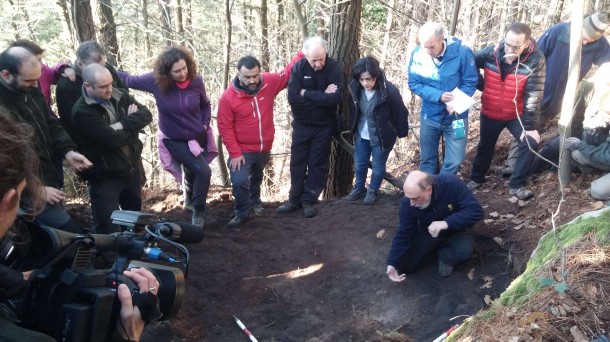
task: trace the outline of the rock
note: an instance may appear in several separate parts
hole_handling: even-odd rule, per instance
[[[475,268],[473,268],[468,272],[467,277],[470,279],[468,280],[473,280],[474,278],[474,274]]]
[[[524,224],[520,224],[516,226],[512,229],[517,230],[521,230],[519,229],[523,228]]]
[[[498,212],[496,211],[493,212],[488,215],[494,218],[496,218],[500,216]]]
[[[485,219],[484,222],[484,224],[489,224],[495,221],[494,219]]]
[[[574,342],[587,342],[588,340],[585,336],[580,330],[577,326],[574,326],[570,328],[570,332],[574,338]]]
[[[494,237],[493,240],[501,246],[502,246],[502,242],[503,242],[502,238],[498,237]]]
[[[520,207],[524,207],[526,204],[526,202],[522,200],[520,200],[519,199],[518,204]]]
[[[515,203],[517,203],[519,201],[517,197],[515,196],[513,196],[509,198],[508,201],[514,204]]]
[[[597,210],[605,207],[606,206],[604,202],[600,201],[595,201],[597,202],[594,202],[592,206],[593,208],[593,210]]]
[[[492,304],[492,300],[490,295],[485,295],[484,300],[484,301],[488,306]]]
[[[376,237],[381,240],[383,240],[384,239],[386,234],[384,229],[382,229],[377,232]]]

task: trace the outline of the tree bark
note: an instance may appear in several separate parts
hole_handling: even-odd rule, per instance
[[[581,57],[582,43],[581,45],[584,3],[573,2],[572,11],[572,15],[570,27],[570,51],[568,73],[568,79],[563,99],[561,114],[558,124],[562,143],[562,152],[560,153],[559,176],[560,186],[562,190],[570,181],[571,169],[570,165],[571,159],[571,155],[569,151],[563,149],[563,142],[566,136],[570,136],[570,128],[569,124],[572,118],[575,96],[580,76]]]
[[[346,80],[354,63],[359,56],[360,28],[361,11],[362,0],[343,1],[341,0],[332,0],[332,11],[330,23],[329,51],[329,55],[338,61],[344,74],[344,80]],[[326,190],[324,193],[324,198],[333,198],[345,195],[351,190],[354,173],[353,163],[353,159],[347,151],[341,147],[337,141],[333,140],[331,151],[329,172],[326,184]],[[344,91],[339,111],[342,115],[343,125],[347,124],[348,117],[347,112],[349,98],[349,94],[345,86]]]
[[[380,65],[383,69],[385,66],[385,61],[388,48],[390,40],[390,32],[392,28],[394,13],[395,0],[389,0],[387,8],[387,14],[385,28],[383,43],[380,60]]]
[[[260,62],[263,70],[270,71],[270,65],[269,46],[269,42],[268,31],[269,33],[268,24],[268,9],[267,0],[261,0],[260,14],[261,36],[261,58]]]
[[[112,0],[99,0],[99,13],[101,26],[100,31],[100,41],[102,45],[106,49],[108,62],[113,65],[118,66],[120,63],[120,53],[116,31],[116,27],[114,19],[114,15],[112,9]]]
[[[68,0],[57,0],[56,2],[58,6],[57,9],[62,19],[61,22],[62,27],[65,37],[70,40],[71,44],[69,45],[74,45],[75,40],[74,32],[71,19],[70,18],[70,11],[68,7]]]
[[[162,29],[162,35],[165,41],[167,46],[171,46],[173,41],[172,29],[171,20],[171,14],[170,9],[166,0],[160,0],[158,1],[160,12],[160,18]]]
[[[295,11],[295,12],[301,33],[303,40],[308,37],[307,26],[307,22],[304,16],[301,11],[302,11],[301,6],[298,0],[294,0],[292,1]]]
[[[176,0],[176,33],[176,37],[178,41],[182,45],[184,45],[185,39],[185,33],[183,21],[183,11],[182,0]]]
[[[223,80],[222,89],[226,89],[228,85],[230,65],[230,58],[232,35],[232,28],[231,7],[230,0],[224,0],[225,16],[225,31],[224,56]],[[229,173],[225,161],[224,152],[222,146],[222,141],[219,134],[217,137],[217,143],[219,155],[217,159],[219,163],[219,168],[221,172],[221,184],[225,187],[229,187]]]
[[[71,8],[72,10],[71,17],[73,21],[73,26],[76,32],[76,35],[79,43],[90,40],[96,40],[95,30],[92,11],[91,5],[89,0],[71,0]]]

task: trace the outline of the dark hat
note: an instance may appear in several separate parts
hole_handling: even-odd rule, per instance
[[[594,13],[584,19],[583,26],[583,32],[585,32],[588,37],[594,40],[598,40],[603,34],[604,36],[605,31],[608,27],[608,19],[606,15],[601,13]]]

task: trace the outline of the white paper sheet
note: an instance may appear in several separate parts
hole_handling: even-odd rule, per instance
[[[474,99],[463,93],[460,89],[456,87],[451,93],[455,98],[451,101],[445,104],[449,106],[452,106],[456,113],[459,114],[469,110],[471,106],[475,103]]]

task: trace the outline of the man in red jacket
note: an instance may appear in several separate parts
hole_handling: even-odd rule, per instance
[[[230,171],[233,195],[235,199],[235,215],[228,223],[229,227],[237,227],[250,217],[251,210],[258,216],[264,211],[260,197],[260,187],[263,177],[263,171],[269,160],[274,137],[273,109],[275,97],[287,86],[292,66],[304,56],[300,51],[295,58],[279,73],[261,73],[261,64],[254,56],[244,56],[237,63],[238,74],[219,99],[218,108],[218,125],[219,133],[229,153],[228,164]]]
[[[517,163],[509,181],[509,194],[525,200],[530,198],[535,194],[526,187],[529,169],[534,157],[529,148],[537,149],[540,138],[538,131],[538,118],[545,80],[545,57],[531,37],[531,30],[528,25],[521,23],[514,23],[509,26],[504,39],[497,46],[491,45],[476,52],[475,57],[476,67],[484,70],[484,88],[481,100],[482,104],[480,119],[480,139],[468,187],[471,191],[480,187],[485,180],[485,176],[490,166],[498,137],[505,127],[519,142],[517,149]]]

